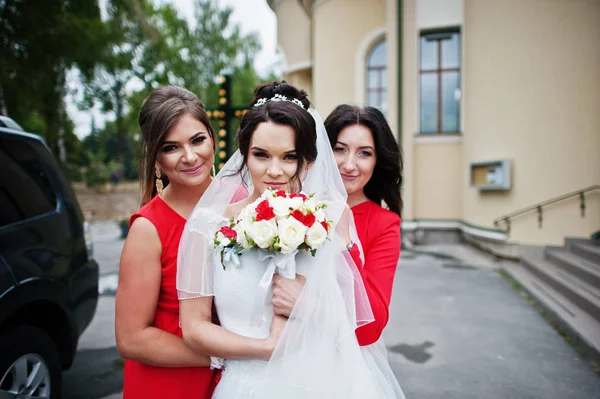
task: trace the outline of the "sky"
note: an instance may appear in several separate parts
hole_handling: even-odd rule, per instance
[[[217,0],[222,7],[230,6],[233,10],[231,22],[239,24],[243,33],[258,33],[262,48],[255,58],[255,66],[259,74],[264,74],[270,71],[272,66],[277,60],[276,51],[277,47],[276,30],[276,20],[275,15],[268,5],[266,0]],[[78,111],[76,104],[76,95],[68,95],[66,100],[68,112],[75,124],[75,133],[81,138],[89,134],[93,114],[96,125],[99,129],[104,126],[104,120],[114,120],[114,115],[103,115],[97,108],[85,111]],[[193,18],[195,0],[158,0],[172,3],[180,11],[181,15],[189,19]],[[79,89],[76,73],[69,73],[67,77],[71,89],[75,90]]]

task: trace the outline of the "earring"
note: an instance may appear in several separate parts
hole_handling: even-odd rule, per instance
[[[213,163],[211,170],[211,177],[214,178],[216,177],[216,169]]]
[[[161,172],[158,166],[158,165],[155,166],[156,182],[156,189],[159,196],[162,196],[163,191],[164,187],[161,177]]]

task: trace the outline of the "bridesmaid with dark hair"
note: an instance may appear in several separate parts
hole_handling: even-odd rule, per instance
[[[210,358],[197,353],[185,345],[179,323],[179,302],[175,283],[179,242],[188,216],[211,182],[210,173],[213,168],[215,148],[215,135],[202,102],[185,88],[167,86],[155,90],[143,103],[139,117],[142,140],[140,159],[140,176],[142,192],[142,207],[130,218],[130,230],[121,256],[118,288],[116,298],[116,338],[118,351],[125,359],[123,399],[181,398],[185,397],[207,399],[211,397],[216,383],[216,373],[209,368]]]
[[[375,320],[357,329],[356,333],[360,346],[370,345],[378,340],[389,319],[389,308],[394,277],[400,254],[400,231],[402,204],[401,192],[402,184],[402,155],[397,142],[383,114],[375,108],[339,105],[327,118],[324,122],[339,170],[348,195],[347,203],[352,212],[364,254],[364,264],[360,258],[358,249],[348,234],[343,238],[347,244],[346,247],[360,270]],[[299,275],[293,280],[275,277],[273,304],[276,313],[288,316],[304,283],[304,277]]]

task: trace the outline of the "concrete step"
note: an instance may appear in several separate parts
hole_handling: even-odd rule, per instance
[[[566,247],[571,250],[574,245],[579,243],[588,244],[593,246],[600,247],[600,240],[593,240],[584,238],[566,237],[564,241],[565,241],[565,247]]]
[[[600,288],[593,285],[571,273],[565,269],[555,264],[544,257],[544,250],[539,247],[523,247],[521,255],[521,263],[526,267],[534,274],[561,294],[570,301],[585,311],[600,322]]]
[[[600,322],[567,298],[560,292],[533,273],[525,266],[516,262],[506,261],[502,261],[502,267],[543,309],[545,314],[562,328],[570,336],[575,339],[575,345],[580,349],[590,354],[595,358],[600,357]]]
[[[600,246],[595,245],[590,242],[588,243],[576,243],[573,245],[572,252],[584,258],[590,262],[595,263],[598,269],[600,270]]]
[[[545,258],[564,269],[571,274],[588,283],[599,289],[600,287],[600,263],[595,263],[575,253],[569,252],[565,249],[560,248],[558,249],[547,247],[544,251]],[[581,245],[583,244],[575,244],[575,247]]]

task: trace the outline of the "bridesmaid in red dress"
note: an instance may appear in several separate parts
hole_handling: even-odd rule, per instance
[[[383,114],[375,108],[340,105],[325,119],[325,125],[348,196],[347,202],[352,211],[359,239],[363,249],[365,262],[361,261],[358,248],[351,240],[349,234],[344,237],[347,247],[361,273],[375,320],[357,329],[356,333],[359,344],[363,346],[372,344],[378,340],[389,319],[389,311],[393,282],[400,254],[400,231],[402,203],[401,195],[402,177],[402,156],[395,138]],[[304,277],[299,275],[294,281],[276,276],[274,289],[273,304],[276,313],[288,316],[303,285]]]
[[[209,176],[214,164],[215,136],[202,102],[192,93],[180,87],[162,87],[153,92],[142,105],[139,120],[143,140],[140,158],[140,171],[142,191],[142,208],[130,218],[130,230],[121,255],[118,288],[116,298],[116,338],[118,351],[125,360],[123,399],[210,398],[215,387],[217,374],[209,368],[210,358],[195,353],[185,345],[179,323],[179,303],[175,282],[179,241],[187,218],[212,180]]]

